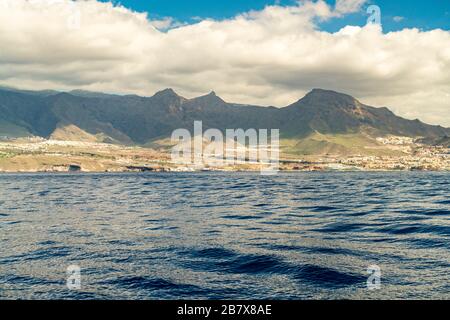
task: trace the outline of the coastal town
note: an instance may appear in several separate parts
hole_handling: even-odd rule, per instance
[[[135,146],[125,146],[93,142],[50,140],[37,137],[13,139],[3,138],[0,142],[0,172],[6,173],[21,172],[143,172],[147,171],[164,172],[221,171],[257,171],[264,167],[263,163],[253,162],[230,163],[224,162],[221,166],[199,165],[176,163],[171,160],[170,150],[158,150]],[[432,146],[419,143],[415,139],[407,137],[386,137],[376,139],[379,144],[396,152],[396,155],[366,155],[362,154],[338,155],[329,154],[296,156],[281,153],[276,168],[281,171],[450,171],[450,148],[446,146]]]
[[[419,143],[415,139],[408,137],[389,137],[387,138],[377,138],[378,142],[394,151],[401,152],[397,155],[360,155],[338,156],[328,155],[317,157],[317,159],[308,161],[301,160],[297,163],[292,163],[286,162],[284,168],[287,170],[294,170],[317,171],[336,170],[340,171],[345,170],[380,171],[450,171],[450,149],[446,146],[431,146]]]

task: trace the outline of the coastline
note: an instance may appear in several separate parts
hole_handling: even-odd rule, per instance
[[[133,170],[89,171],[71,171],[49,170],[29,170],[7,171],[0,171],[0,176],[14,174],[18,175],[23,174],[44,174],[55,175],[59,174],[64,175],[70,174],[75,175],[102,174],[141,174],[143,173],[148,174],[163,173],[167,174],[182,173],[190,173],[194,174],[205,173],[260,173],[260,169],[250,170],[242,170],[238,169],[232,170],[217,170],[212,169],[208,170],[185,170],[187,171],[179,170]],[[301,170],[281,169],[275,172],[280,173],[354,173],[398,173],[411,173],[415,172],[430,173],[450,173],[450,170],[446,169],[438,170],[403,170],[381,169],[371,169],[371,170],[360,168],[362,169],[334,170]]]
[[[171,160],[171,155],[167,149],[153,149],[136,146],[127,146],[99,143],[72,141],[49,140],[34,138],[9,141],[0,141],[0,173],[101,173],[160,172],[200,172],[207,171],[230,172],[259,172],[269,165],[262,162],[246,162],[230,163],[226,161],[216,165],[208,165],[206,161],[197,165],[190,163],[177,163]],[[450,172],[450,149],[442,147],[422,147],[411,151],[407,150],[399,155],[368,155],[360,154],[336,155],[330,154],[306,155],[283,152],[275,165],[280,172],[383,172],[407,172],[412,171],[435,172]],[[211,154],[203,154],[204,159],[213,159]]]

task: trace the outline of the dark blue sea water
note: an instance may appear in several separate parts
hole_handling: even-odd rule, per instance
[[[284,173],[269,178],[255,173],[150,173],[146,174],[40,174],[0,175],[0,298],[7,299],[309,299],[385,299],[450,298],[450,173]],[[81,266],[81,290],[69,290],[66,286],[66,268],[73,264]],[[377,265],[382,269],[381,289],[367,290],[368,265]]]

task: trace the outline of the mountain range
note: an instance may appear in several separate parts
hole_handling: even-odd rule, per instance
[[[314,89],[298,101],[288,106],[280,108],[238,104],[226,102],[214,93],[191,99],[184,98],[170,89],[163,90],[150,97],[143,97],[135,95],[117,95],[77,90],[69,92],[20,90],[8,88],[0,88],[0,136],[17,137],[33,135],[48,138],[67,140],[96,141],[129,145],[154,145],[170,136],[173,130],[180,128],[192,129],[194,120],[203,120],[203,129],[216,128],[223,130],[230,128],[280,129],[281,139],[294,151],[301,153],[322,153],[327,152],[346,153],[354,146],[376,146],[375,138],[389,135],[419,138],[426,142],[447,141],[450,136],[450,129],[426,124],[418,120],[408,120],[395,115],[387,108],[377,108],[366,105],[351,96],[333,91],[320,89]]]

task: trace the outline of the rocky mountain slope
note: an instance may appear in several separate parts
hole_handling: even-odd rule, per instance
[[[0,88],[0,136],[17,137],[30,135],[65,140],[95,141],[131,145],[144,145],[169,137],[174,129],[181,128],[192,129],[194,120],[203,120],[203,128],[217,128],[223,130],[230,128],[256,128],[279,129],[282,140],[298,141],[299,148],[306,146],[314,153],[318,143],[319,149],[345,152],[335,140],[330,141],[330,137],[358,137],[362,144],[370,144],[371,138],[390,135],[422,138],[422,141],[439,141],[450,137],[450,129],[426,124],[418,120],[407,120],[397,116],[386,108],[376,108],[365,105],[349,95],[327,90],[315,89],[297,102],[282,108],[253,106],[227,103],[213,92],[207,95],[191,99],[187,99],[178,95],[171,89],[161,91],[150,97],[142,97],[134,95],[114,95],[77,90],[67,93],[48,90],[35,92],[4,88]]]

